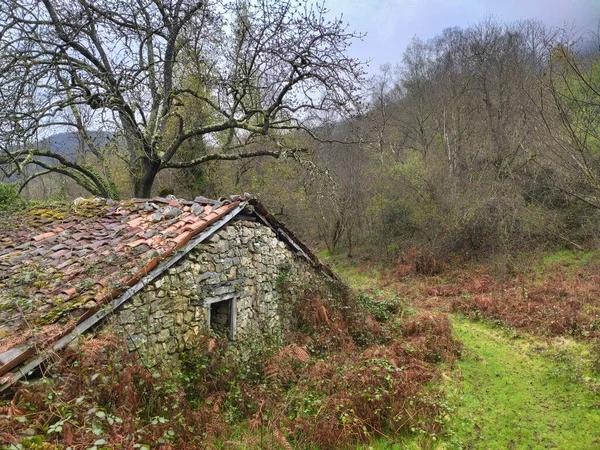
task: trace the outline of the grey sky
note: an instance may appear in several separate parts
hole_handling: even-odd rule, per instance
[[[579,30],[590,30],[597,31],[600,21],[600,0],[325,0],[326,5],[336,17],[343,13],[344,20],[350,24],[350,28],[367,34],[363,42],[355,42],[350,53],[361,59],[371,59],[370,72],[374,74],[383,63],[399,63],[402,54],[413,37],[417,36],[426,40],[440,33],[444,28],[456,26],[464,28],[490,16],[501,22],[508,23],[526,19],[536,19],[547,25],[564,28],[565,26]]]

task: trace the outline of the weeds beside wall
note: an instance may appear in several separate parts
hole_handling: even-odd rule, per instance
[[[424,387],[438,376],[437,362],[452,362],[460,354],[460,345],[453,339],[447,316],[427,314],[399,320],[402,304],[398,298],[388,298],[383,308],[371,293],[358,298],[342,288],[333,295],[313,291],[297,304],[296,315],[299,319],[294,330],[286,334],[282,347],[258,338],[252,345],[253,358],[242,361],[235,356],[230,342],[207,336],[198,336],[194,348],[181,355],[181,369],[176,373],[147,369],[137,362],[135,354],[126,353],[123,341],[112,335],[101,335],[83,340],[80,347],[72,349],[49,367],[44,380],[19,386],[12,400],[1,405],[0,440],[11,448],[59,448],[63,446],[159,448],[219,448],[225,441],[246,448],[347,448],[387,434],[419,433],[429,440],[443,429],[441,393]]]

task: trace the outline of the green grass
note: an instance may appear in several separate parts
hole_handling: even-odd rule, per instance
[[[343,255],[332,255],[326,250],[318,253],[319,258],[324,262],[332,266],[336,273],[353,289],[363,290],[367,288],[376,286],[376,280],[380,280],[382,274],[380,270],[375,267],[369,266],[362,267],[359,271],[356,266],[357,262],[348,258]]]
[[[475,322],[459,317],[454,317],[454,330],[464,344],[463,356],[453,368],[446,368],[445,373],[450,375],[444,384],[449,394],[451,416],[446,436],[436,442],[419,435],[383,438],[356,448],[363,450],[396,450],[429,448],[454,450],[463,449],[600,449],[600,375],[591,370],[593,360],[599,357],[590,344],[563,337],[551,339],[533,337],[483,322]],[[571,270],[594,264],[598,256],[597,252],[560,251],[544,255],[535,268],[545,275],[556,263]],[[335,257],[330,259],[338,273],[354,287],[363,290],[378,285],[378,271],[358,271],[350,262]]]
[[[592,251],[585,252],[569,250],[561,250],[550,253],[543,254],[543,263],[546,269],[554,265],[559,264],[566,267],[577,268],[583,267],[589,264],[593,258],[598,257],[598,252]]]
[[[367,445],[357,447],[357,450],[419,450],[421,447],[416,443],[414,439],[410,439],[410,443],[397,443],[393,442],[389,439],[380,439],[382,440],[374,441]]]
[[[584,369],[579,369],[580,376],[571,376],[577,369],[569,370],[569,365],[577,363],[578,343],[569,351],[561,351],[562,359],[557,359],[552,348],[536,345],[534,340],[513,339],[505,331],[480,323],[475,323],[462,319],[456,319],[454,328],[465,346],[465,355],[458,363],[459,382],[451,387],[457,406],[449,431],[448,448],[498,449],[525,448],[600,449],[600,396],[590,390],[589,383],[583,382],[582,377],[589,379]]]
[[[542,341],[534,337],[515,335],[512,331],[462,318],[454,318],[454,329],[464,344],[464,355],[453,370],[448,368],[445,382],[453,412],[445,438],[436,442],[424,436],[412,436],[381,439],[357,448],[363,450],[464,449],[600,449],[600,378],[590,371],[591,357],[588,344],[562,338]]]

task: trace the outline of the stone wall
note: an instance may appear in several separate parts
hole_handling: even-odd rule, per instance
[[[293,325],[293,309],[299,297],[308,289],[322,283],[322,275],[318,275],[305,259],[292,253],[269,227],[251,221],[236,221],[229,224],[193,250],[178,263],[120,307],[112,320],[115,329],[126,336],[131,350],[138,350],[147,364],[151,366],[161,359],[170,359],[194,345],[194,338],[200,334],[207,334],[212,322],[211,334],[233,330],[233,339],[239,343],[258,333],[276,338]]]

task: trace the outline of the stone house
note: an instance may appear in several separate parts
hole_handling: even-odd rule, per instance
[[[101,323],[124,335],[131,350],[142,352],[148,365],[175,360],[180,352],[192,347],[198,334],[212,334],[232,340],[243,341],[258,333],[276,338],[293,325],[294,304],[306,291],[324,286],[336,280],[335,275],[301,242],[259,202],[249,196],[233,196],[229,199],[213,200],[198,196],[194,201],[179,200],[173,197],[122,201],[77,199],[72,207],[39,209],[5,219],[1,225],[6,231],[0,238],[0,391],[32,372],[53,352],[59,351],[83,333]]]

